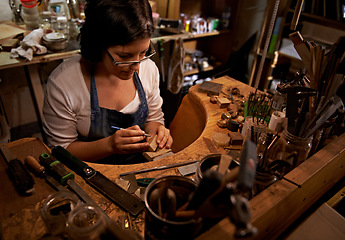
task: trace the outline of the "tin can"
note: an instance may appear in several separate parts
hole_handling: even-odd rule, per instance
[[[157,211],[155,202],[159,200],[163,209],[165,204],[165,197],[162,195],[157,196],[154,192],[161,191],[165,192],[168,188],[173,191],[176,197],[176,203],[174,208],[178,209],[188,202],[190,194],[196,190],[197,184],[192,180],[188,178],[180,176],[165,176],[157,179],[150,183],[145,192],[145,203],[146,207],[145,218],[145,239],[156,240],[157,239],[161,240],[184,239],[194,239],[200,231],[202,225],[201,223],[201,219],[168,218]],[[171,204],[165,207],[172,208]]]

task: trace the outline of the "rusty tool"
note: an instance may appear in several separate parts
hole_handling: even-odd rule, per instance
[[[7,144],[0,144],[1,154],[2,152],[3,158],[7,161],[8,167],[8,173],[15,186],[15,187],[19,193],[20,194],[25,195],[29,195],[33,194],[35,190],[34,187],[34,181],[32,177],[23,164],[20,160],[14,157],[6,145]]]

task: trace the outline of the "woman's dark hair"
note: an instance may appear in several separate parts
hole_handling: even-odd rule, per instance
[[[85,21],[81,29],[80,43],[82,56],[87,60],[94,63],[101,61],[103,49],[113,45],[124,45],[135,40],[147,37],[151,37],[154,31],[154,27],[151,7],[148,0],[88,0],[85,9]]]

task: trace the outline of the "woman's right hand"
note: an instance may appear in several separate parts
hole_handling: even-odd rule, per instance
[[[146,139],[145,135],[144,137],[145,132],[137,125],[135,125],[125,129],[118,130],[110,137],[111,141],[110,143],[113,149],[114,154],[126,154],[139,152],[143,151],[149,147],[149,143],[146,141],[142,141]]]

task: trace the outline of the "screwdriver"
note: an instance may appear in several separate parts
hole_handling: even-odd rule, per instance
[[[0,148],[4,159],[7,160],[8,168],[8,173],[16,188],[20,195],[29,195],[33,194],[35,190],[34,187],[34,181],[32,177],[23,164],[20,160],[14,157],[8,148],[5,144],[0,144]]]

